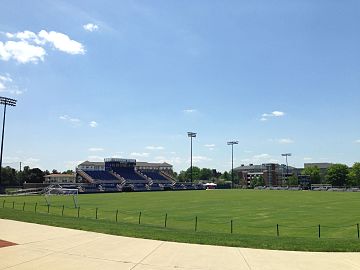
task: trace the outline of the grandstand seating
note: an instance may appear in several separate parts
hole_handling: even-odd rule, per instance
[[[183,184],[179,183],[175,183],[173,186],[173,190],[184,190],[185,188]]]
[[[134,186],[134,191],[145,191],[149,190],[147,186],[148,185],[142,184],[136,184],[132,185]]]
[[[165,189],[161,186],[161,185],[157,183],[153,183],[153,184],[149,186],[151,191],[160,191]]]
[[[110,172],[106,171],[102,171],[91,170],[87,171],[83,171],[87,174],[93,179],[96,180],[107,180],[118,181],[118,179],[113,175]]]
[[[143,171],[142,173],[146,175],[146,176],[151,178],[153,180],[157,180],[170,181],[158,172],[154,171]]]
[[[122,177],[127,180],[145,180],[145,181],[147,180],[135,172],[134,168],[118,167],[120,168],[113,168],[114,172],[121,176]]]
[[[194,190],[195,188],[194,184],[190,183],[183,183],[184,188],[188,190]]]

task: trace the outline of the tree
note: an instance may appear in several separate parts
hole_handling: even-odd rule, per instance
[[[178,178],[180,182],[190,182],[191,180],[191,167],[184,171],[180,171]],[[195,166],[192,167],[193,178],[194,182],[196,180],[200,180],[200,168],[199,168]]]
[[[259,186],[265,186],[265,182],[263,176],[260,175],[260,176],[255,177],[251,180],[250,187],[253,188]]]
[[[357,163],[353,163],[355,164],[350,169],[350,171],[348,175],[349,184],[352,186],[360,186],[360,164],[358,161]]]
[[[327,181],[334,186],[345,186],[348,182],[348,176],[349,170],[348,166],[347,166],[343,164],[334,164],[329,167],[327,174]]]
[[[319,184],[321,180],[320,169],[316,166],[312,166],[310,167],[306,167],[302,172],[303,175],[308,175],[310,176],[310,180],[312,184]]]
[[[67,171],[63,171],[62,174],[74,174],[73,170],[65,170]],[[46,172],[45,173],[46,175]]]
[[[38,168],[32,168],[34,169],[30,169],[27,178],[28,176],[28,178],[27,182],[32,183],[43,183],[44,179],[44,173]]]
[[[13,186],[18,185],[17,180],[16,174],[16,170],[8,166],[3,168],[2,167],[1,176],[2,182],[1,184],[5,186]]]
[[[221,178],[225,180],[223,181],[231,181],[231,177],[227,171],[226,171],[222,174]]]
[[[52,172],[52,174],[59,174],[59,172],[55,169],[53,169]]]
[[[213,173],[211,169],[207,168],[203,168],[200,170],[200,174],[199,176],[200,180],[210,180],[212,177]]]
[[[298,184],[298,177],[295,175],[291,175],[289,178],[288,176],[287,183],[289,186],[298,186],[299,182]]]

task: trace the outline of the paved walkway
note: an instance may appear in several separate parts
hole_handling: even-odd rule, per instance
[[[360,269],[360,253],[321,253],[260,250],[252,249],[189,244],[131,238],[48,226],[0,219],[0,239],[18,244],[0,248],[0,269],[13,269],[17,270],[24,269],[48,270],[59,269],[99,269],[104,270],[108,269],[161,270],[175,269],[184,270],[193,270],[212,269],[216,270],[245,269],[274,269],[278,270],[285,269],[317,269],[335,270],[350,269]]]

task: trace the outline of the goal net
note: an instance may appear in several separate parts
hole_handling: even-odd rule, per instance
[[[44,191],[44,194],[47,205],[51,206],[51,197],[54,196],[72,196],[75,209],[76,208],[78,208],[78,189],[74,188],[64,188],[59,185],[55,186],[51,186],[47,187]]]

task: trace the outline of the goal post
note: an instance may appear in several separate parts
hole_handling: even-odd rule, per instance
[[[51,186],[50,186],[45,189],[44,195],[47,205],[51,206],[51,197],[54,196],[72,196],[75,209],[76,208],[78,208],[78,189],[74,188],[64,188],[60,186],[55,186],[57,187]]]

